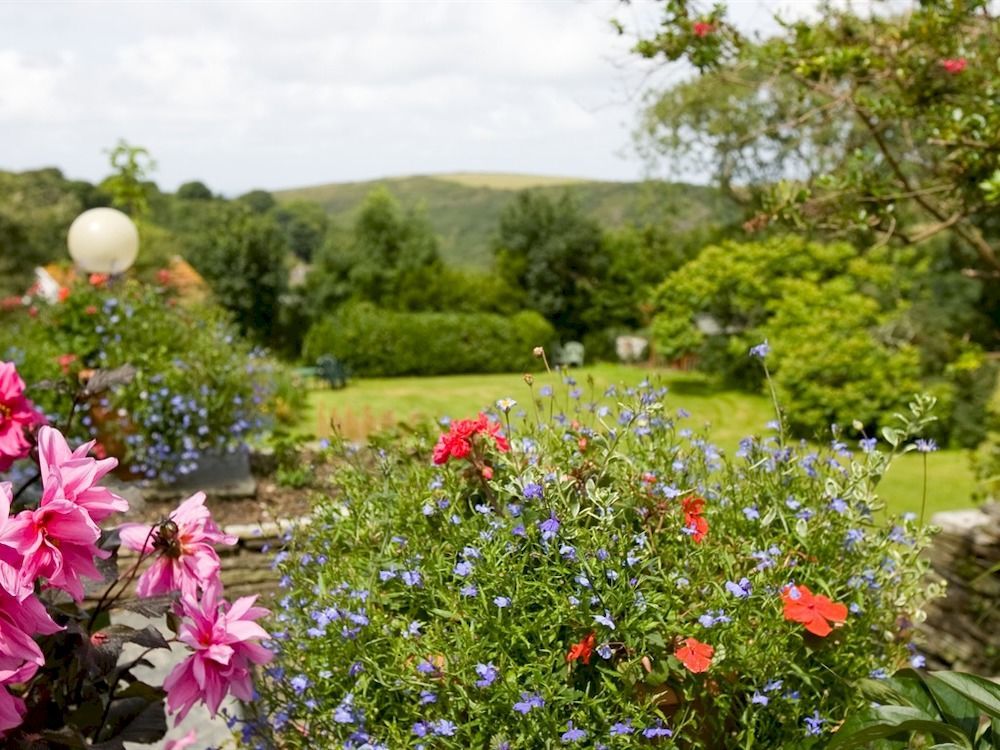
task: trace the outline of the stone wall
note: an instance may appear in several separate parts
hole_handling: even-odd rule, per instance
[[[929,667],[970,671],[989,676],[1000,675],[1000,503],[989,503],[980,508],[935,514],[931,522],[942,530],[934,539],[928,554],[935,574],[947,582],[947,595],[928,606],[928,618],[921,626],[923,651],[927,654]]]

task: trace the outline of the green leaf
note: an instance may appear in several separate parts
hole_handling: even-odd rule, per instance
[[[913,732],[925,733],[955,744],[964,750],[973,750],[973,746],[962,731],[956,728],[931,717],[919,709],[907,706],[881,706],[851,717],[834,736],[828,746],[828,750],[835,750],[839,748],[861,748],[871,742]]]
[[[968,701],[974,704],[992,720],[1000,719],[1000,685],[973,674],[958,672],[941,671],[928,673],[926,680],[928,687],[937,698],[940,683],[944,683],[953,691],[961,695]]]

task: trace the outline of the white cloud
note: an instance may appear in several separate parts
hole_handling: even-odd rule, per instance
[[[41,3],[0,6],[0,28],[16,32],[0,36],[0,115],[7,147],[2,168],[26,168],[55,164],[71,175],[97,180],[106,172],[101,151],[122,137],[151,149],[161,168],[155,177],[168,190],[189,179],[203,179],[214,189],[234,193],[258,186],[269,188],[385,175],[480,169],[578,175],[609,179],[639,178],[643,166],[628,144],[646,68],[611,29],[609,18],[624,14],[633,20],[656,20],[659,4],[622,6],[615,0],[576,0],[461,2],[420,2]],[[757,0],[735,1],[736,15],[758,20],[764,16]]]

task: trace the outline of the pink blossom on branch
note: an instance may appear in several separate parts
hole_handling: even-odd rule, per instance
[[[25,435],[25,429],[44,422],[44,417],[24,395],[25,384],[16,371],[15,365],[11,362],[0,362],[0,471],[8,470],[15,460],[26,457],[30,453],[31,446]]]
[[[158,525],[126,524],[120,528],[120,536],[123,544],[145,555],[156,555],[154,561],[138,580],[137,593],[140,597],[160,595],[180,590],[184,595],[195,597],[198,590],[205,590],[217,581],[221,563],[214,546],[218,544],[234,545],[238,538],[223,533],[213,521],[208,508],[204,506],[205,493],[200,491],[183,502],[170,516],[168,521]]]
[[[254,621],[269,614],[269,610],[253,606],[257,596],[238,598],[231,606],[219,601],[220,586],[216,584],[206,588],[200,602],[190,595],[183,595],[181,601],[184,617],[178,636],[193,652],[185,661],[175,667],[164,682],[168,707],[172,713],[178,713],[177,721],[181,721],[196,702],[203,701],[213,715],[217,713],[223,699],[230,692],[240,700],[248,701],[253,699],[252,670],[255,665],[268,663],[274,655],[257,641],[269,639],[268,633]]]
[[[98,482],[117,466],[118,462],[116,458],[96,459],[87,456],[97,441],[90,441],[71,451],[63,435],[57,430],[44,425],[38,432],[38,443],[40,470],[43,487],[43,504],[50,498],[63,498],[84,508],[94,522],[100,522],[113,513],[128,511],[128,501],[104,487],[98,486]]]

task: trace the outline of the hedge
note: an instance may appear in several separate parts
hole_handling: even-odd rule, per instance
[[[360,376],[394,376],[525,371],[536,369],[540,363],[532,354],[533,347],[549,345],[555,338],[554,329],[542,316],[530,310],[510,316],[483,313],[403,312],[386,311],[368,304],[356,304],[343,307],[332,315],[318,322],[310,330],[303,345],[303,356],[308,362],[324,355],[333,355],[347,366],[352,374]]]

